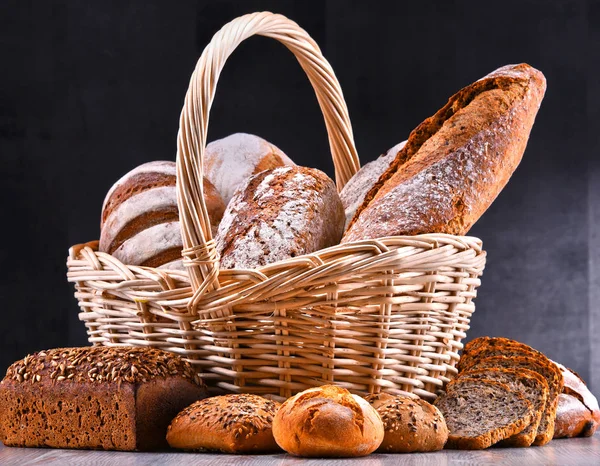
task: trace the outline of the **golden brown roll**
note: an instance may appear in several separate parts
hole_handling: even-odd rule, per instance
[[[307,457],[358,457],[368,455],[378,448],[384,437],[384,428],[379,414],[367,401],[345,389],[331,385],[325,385],[306,390],[286,400],[277,413],[273,422],[273,433],[278,445],[292,455]]]

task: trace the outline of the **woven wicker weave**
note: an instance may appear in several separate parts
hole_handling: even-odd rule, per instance
[[[202,160],[207,138],[208,116],[220,71],[229,55],[245,39],[255,34],[275,38],[292,51],[311,81],[325,119],[339,190],[359,168],[348,112],[337,79],[315,42],[299,26],[281,15],[258,13],[236,18],[215,35],[203,53],[192,76],[181,115],[177,157],[177,185],[186,272],[125,265],[106,253],[98,252],[98,241],[71,247],[68,259],[68,281],[73,282],[90,342],[95,345],[134,345],[158,347],[178,353],[195,365],[209,386],[230,391],[288,396],[312,386],[334,383],[358,393],[380,392],[411,393],[430,399],[456,371],[454,367],[474,308],[473,300],[486,257],[477,238],[434,234],[409,237],[392,237],[346,244],[252,270],[220,270],[202,192]]]

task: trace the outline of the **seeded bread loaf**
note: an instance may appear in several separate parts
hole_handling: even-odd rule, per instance
[[[502,355],[492,355],[476,359],[471,364],[464,368],[464,371],[488,368],[509,368],[516,369],[525,368],[536,372],[546,379],[549,391],[544,414],[542,416],[534,444],[539,446],[547,444],[553,438],[554,430],[554,424],[558,400],[558,396],[562,391],[563,382],[561,373],[554,364],[535,357],[530,353],[519,352],[520,350],[509,351],[505,349]]]
[[[414,235],[424,233],[446,233],[463,236],[492,203],[505,185],[521,160],[536,115],[546,88],[545,79],[541,72],[525,64],[504,66],[463,89],[449,99],[446,105],[412,131],[404,147],[368,193],[352,219],[343,239],[343,243],[365,239],[396,235]]]
[[[407,141],[403,141],[390,149],[378,158],[366,164],[349,180],[340,193],[340,197],[345,211],[346,222],[346,226],[348,226],[358,208],[363,204],[365,197],[381,176],[389,167],[396,157],[398,153],[405,145]]]
[[[380,446],[384,437],[384,428],[379,414],[369,403],[359,396],[350,394],[346,389],[331,385],[325,385],[320,387],[310,388],[290,398],[284,402],[274,418],[273,433],[276,441],[284,450],[293,455],[305,457],[358,457],[370,454]]]
[[[532,421],[523,431],[498,443],[500,446],[511,447],[527,447],[533,444],[536,437],[539,425],[544,412],[548,396],[548,385],[546,381],[542,376],[535,372],[524,368],[515,369],[497,368],[489,368],[462,372],[458,380],[465,377],[472,379],[489,380],[501,383],[506,385],[513,391],[522,394],[532,405],[534,409]],[[449,385],[450,386],[456,382],[452,381]]]
[[[472,360],[481,357],[486,357],[490,355],[501,355],[503,351],[513,349],[518,350],[524,354],[529,354],[533,357],[541,360],[548,364],[550,361],[544,354],[528,345],[514,340],[503,337],[487,337],[483,336],[475,339],[467,343],[462,351],[460,360],[457,367],[459,371],[463,369],[470,364]]]
[[[252,268],[313,252],[337,244],[343,232],[344,222],[344,211],[333,181],[322,172],[315,169],[295,166],[265,171],[251,177],[236,193],[228,205],[218,230],[216,242],[222,268]]]
[[[424,400],[411,398],[404,396],[381,393],[369,395],[365,398],[377,411],[382,419],[384,427],[384,439],[377,451],[384,453],[403,453],[437,451],[443,449],[448,437],[448,430],[443,417],[436,407]]]
[[[272,428],[273,419],[279,407],[279,403],[256,395],[248,394],[230,394],[208,398],[197,402],[180,412],[168,427],[167,440],[170,446],[174,448],[188,450],[214,450],[226,453],[241,454],[250,454],[269,453],[281,451],[273,437]]]
[[[487,380],[472,379],[464,377],[449,385],[447,391],[435,400],[435,404],[441,411],[448,427],[449,433],[446,448],[455,449],[485,449],[524,430],[526,426],[530,424],[533,417],[533,408],[530,402],[521,395],[511,390],[507,385]]]
[[[568,394],[559,394],[559,398],[556,416],[554,438],[591,437],[595,432],[597,427],[597,423],[594,419],[590,410],[576,397]]]
[[[7,446],[100,449],[111,450],[152,450],[168,447],[165,437],[169,423],[180,410],[207,395],[206,389],[198,379],[192,367],[177,356],[159,349],[126,347],[83,347],[79,348],[61,348],[38,352],[19,361],[10,366],[4,379],[0,384],[0,439]]]
[[[214,185],[226,204],[228,204],[237,189],[246,182],[249,177],[265,170],[286,166],[295,166],[294,162],[287,157],[280,149],[260,137],[251,134],[237,133],[207,144],[203,161],[204,174]]]
[[[125,264],[167,268],[182,268],[181,253],[183,245],[180,230],[176,188],[176,163],[168,161],[156,161],[143,164],[130,171],[114,184],[106,196],[102,211],[99,250],[111,254]],[[204,196],[212,228],[214,234],[226,207],[218,192],[208,179],[204,178],[203,183]]]

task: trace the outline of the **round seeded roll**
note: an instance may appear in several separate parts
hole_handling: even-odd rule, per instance
[[[442,450],[448,438],[448,430],[444,419],[441,413],[436,407],[424,400],[411,398],[406,396],[383,393],[369,395],[365,398],[377,411],[381,417],[384,425],[385,433],[383,441],[378,449],[379,452],[394,453],[426,452]]]
[[[285,401],[277,413],[273,422],[273,434],[279,446],[292,455],[307,457],[358,457],[368,455],[378,448],[384,437],[383,423],[378,413],[367,401],[345,389],[331,385],[326,385],[306,390]]]
[[[272,428],[273,419],[280,405],[279,403],[256,395],[248,394],[229,394],[205,399],[191,405],[178,414],[172,422],[167,431],[167,441],[171,447],[186,450],[214,450],[226,453],[241,454],[254,454],[276,452],[280,450],[273,437]]]
[[[265,170],[286,166],[295,166],[294,162],[288,158],[286,154],[277,147],[265,140],[255,135],[242,133],[236,133],[221,139],[213,141],[206,146],[203,162],[204,174],[214,185],[224,200],[225,204],[229,203],[235,192],[249,177]]]
[[[169,161],[155,161],[140,165],[126,174],[113,185],[106,196],[102,211],[99,250],[111,254],[125,264],[167,268],[182,268],[181,253],[183,246],[180,229],[176,190],[176,163]],[[203,183],[204,195],[213,232],[214,234],[226,207],[218,192],[208,179],[204,178]]]

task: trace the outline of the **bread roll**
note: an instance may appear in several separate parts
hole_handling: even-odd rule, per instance
[[[236,133],[208,144],[205,151],[203,162],[204,174],[214,185],[227,205],[238,188],[245,183],[249,177],[262,171],[279,167],[296,165],[281,150],[258,136],[242,133]]]
[[[536,115],[546,88],[545,79],[541,72],[525,64],[502,67],[455,94],[443,108],[412,131],[406,144],[367,195],[351,221],[342,242],[397,235],[414,235],[433,232],[464,235],[485,211],[500,192],[521,160]]]
[[[273,422],[273,434],[279,446],[292,455],[307,457],[356,457],[368,455],[378,448],[384,437],[383,424],[377,411],[361,397],[351,394],[345,389],[329,385],[306,390],[286,400],[277,413]]]
[[[99,250],[111,254],[125,264],[170,268],[182,268],[181,253],[183,245],[180,230],[176,188],[176,163],[168,161],[157,161],[143,164],[132,170],[115,183],[106,196],[102,211],[100,243]],[[213,185],[205,177],[203,187],[209,216],[214,234],[225,209],[225,204]]]
[[[98,449],[113,450],[154,450],[168,447],[165,437],[169,423],[180,410],[207,395],[206,387],[200,381],[191,365],[172,353],[157,349],[134,347],[82,347],[78,348],[60,348],[42,351],[26,357],[10,366],[4,379],[0,384],[0,440],[7,446]]]
[[[334,182],[322,172],[315,169],[295,166],[279,168],[254,175],[237,192],[228,205],[217,233],[216,240],[222,268],[252,268],[313,252],[337,244],[343,232],[344,222],[344,212]]]
[[[346,226],[348,226],[356,211],[363,203],[367,194],[395,159],[398,153],[405,145],[407,141],[403,141],[390,149],[384,154],[375,160],[370,162],[365,165],[349,180],[340,193],[340,197],[345,210]]]
[[[412,398],[405,396],[380,393],[378,394],[368,395],[365,399],[376,409],[382,419],[385,431],[384,439],[377,451],[384,453],[403,453],[436,451],[443,449],[448,437],[448,430],[443,416],[436,407],[424,400]]]
[[[166,437],[170,447],[187,450],[214,450],[227,453],[242,454],[252,454],[276,452],[281,450],[273,438],[272,427],[273,419],[279,407],[279,403],[252,394],[230,394],[208,398],[193,404],[178,414],[169,427]]]

